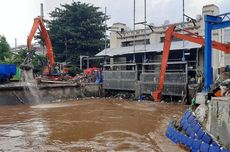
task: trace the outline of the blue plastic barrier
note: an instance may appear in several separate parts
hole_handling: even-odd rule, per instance
[[[179,131],[175,127],[175,121],[170,122],[167,128],[166,133],[166,137],[167,137],[176,144],[182,144],[184,145],[192,151],[190,152],[230,152],[230,151],[225,149],[215,142],[209,134],[204,131],[202,127],[199,123],[195,116],[196,115],[193,115],[191,111],[187,110],[184,114],[180,121],[179,128],[183,129],[183,133]]]

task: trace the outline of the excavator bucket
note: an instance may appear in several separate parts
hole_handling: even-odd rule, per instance
[[[19,66],[22,70],[26,70],[27,71],[33,69],[32,61],[33,57],[33,51],[30,51],[27,55],[25,59],[21,65]]]
[[[32,64],[21,64],[20,67],[22,70],[26,70],[27,71],[33,69],[33,68]]]

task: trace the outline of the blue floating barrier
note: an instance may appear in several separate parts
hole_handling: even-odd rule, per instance
[[[188,110],[187,110],[184,115],[187,120],[192,114],[192,112]]]
[[[164,135],[168,138],[170,138],[170,135],[167,133]]]
[[[187,121],[186,118],[183,117],[180,122],[180,126],[182,127]]]
[[[202,139],[205,143],[210,144],[212,142],[212,138],[209,134],[205,133],[202,138]]]
[[[195,116],[193,115],[191,111],[187,110],[184,114],[180,121],[180,127],[182,127],[182,128],[188,136],[184,135],[176,129],[174,125],[175,123],[175,121],[170,122],[167,128],[165,135],[168,138],[173,142],[176,144],[180,143],[184,145],[192,151],[190,152],[230,152],[230,151],[225,149],[215,142],[209,134],[205,132],[200,124],[197,120]]]
[[[187,140],[188,140],[189,137],[185,135],[182,135],[181,142],[184,146],[185,145]]]
[[[199,150],[200,149],[201,141],[196,139],[193,141],[192,148],[192,149],[197,150]]]
[[[167,128],[165,135],[165,136],[169,138],[170,137],[169,128]]]
[[[200,129],[201,128],[202,128],[200,124],[198,123],[193,127],[195,128],[193,128],[195,133],[197,133]]]
[[[212,145],[210,145],[209,152],[220,152],[220,148]]]
[[[191,123],[191,127],[194,129],[197,124],[199,124],[197,120],[195,118]]]
[[[191,117],[188,118],[188,122],[190,125],[192,121],[196,119],[194,115],[193,114],[189,116]]]
[[[197,133],[198,139],[202,139],[202,138],[205,133],[202,128],[200,128]]]
[[[186,120],[186,123],[182,126],[185,131],[186,131],[189,126],[189,125]]]
[[[197,137],[195,133],[193,132],[195,131],[192,131],[189,136],[194,139],[198,138]]]
[[[181,143],[181,135],[179,131],[175,129],[174,132],[175,130],[174,134],[174,138],[175,136],[176,143]]]
[[[217,142],[213,141],[212,141],[211,145],[215,146],[220,148],[220,146]]]
[[[188,148],[192,149],[192,145],[194,140],[191,138],[187,138],[185,142],[185,144],[187,147]]]
[[[167,130],[167,136],[170,140],[172,136],[172,128],[170,124]]]
[[[227,150],[223,148],[219,151],[222,152],[230,152],[230,150]]]
[[[179,131],[175,130],[175,137],[178,143],[181,141],[181,135]]]
[[[200,151],[201,152],[209,152],[209,146],[210,148],[209,144],[203,142],[202,144],[201,142]]]
[[[175,129],[173,127],[171,131],[173,132],[171,132],[172,134],[171,138],[170,138],[176,145],[178,142],[177,137],[177,133]]]
[[[188,127],[186,131],[186,133],[189,137],[190,135],[193,131],[191,127]]]
[[[167,128],[166,133],[169,133],[171,125],[169,124]]]

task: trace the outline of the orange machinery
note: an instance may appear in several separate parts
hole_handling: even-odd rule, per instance
[[[163,89],[163,88],[165,76],[167,65],[169,54],[172,39],[175,38],[176,38],[192,42],[199,44],[203,46],[204,46],[205,42],[204,38],[200,36],[185,29],[182,30],[187,34],[182,34],[175,31],[176,26],[174,25],[172,25],[166,30],[164,44],[163,49],[163,53],[161,63],[161,69],[159,77],[159,82],[157,86],[155,91],[152,94],[152,96],[154,100],[160,102]],[[221,43],[220,42],[212,41],[212,47],[216,49],[220,50],[226,53],[230,53],[230,45]]]
[[[36,17],[34,20],[34,22],[30,33],[29,34],[27,41],[28,55],[24,61],[20,66],[23,70],[24,69],[28,70],[32,68],[32,58],[33,54],[32,49],[32,41],[34,37],[37,30],[38,29],[39,29],[41,37],[44,39],[47,50],[47,54],[46,55],[48,59],[48,67],[45,68],[45,73],[50,72],[51,68],[53,67],[55,63],[54,58],[52,44],[48,33],[43,22],[42,18],[40,17]]]

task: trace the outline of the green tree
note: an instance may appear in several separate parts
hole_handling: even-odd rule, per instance
[[[5,59],[5,58],[9,57],[11,53],[10,52],[10,47],[8,43],[9,42],[7,42],[5,37],[0,35],[0,62],[3,63]]]
[[[52,19],[48,22],[49,32],[54,50],[55,58],[56,61],[62,62],[66,60],[72,63],[77,63],[79,60],[79,56],[82,55],[92,56],[94,55],[104,48],[104,30],[105,28],[104,21],[108,19],[103,12],[99,11],[99,7],[95,7],[94,5],[78,2],[74,2],[70,4],[61,5],[61,8],[57,8],[49,14]]]

